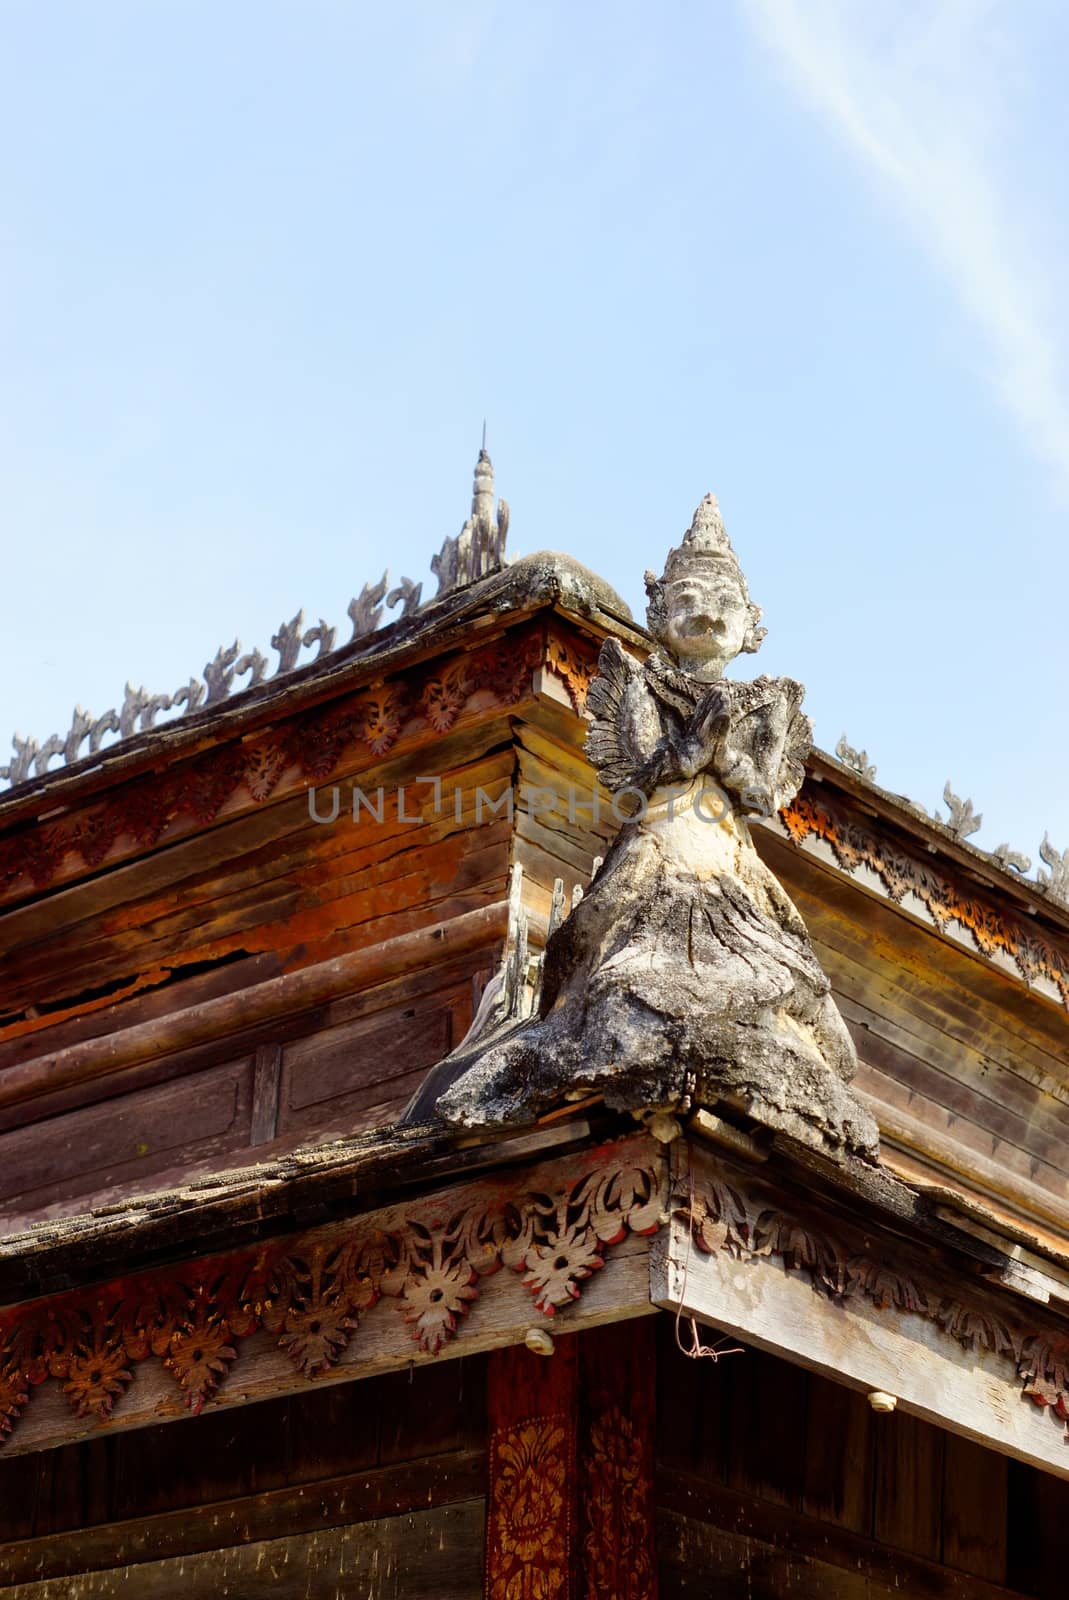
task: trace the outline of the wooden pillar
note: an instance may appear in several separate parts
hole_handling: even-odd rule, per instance
[[[553,1355],[545,1358],[521,1346],[491,1352],[488,1370],[489,1475],[484,1593],[488,1600],[576,1600],[577,1450],[577,1336],[557,1338]]]
[[[580,1595],[583,1600],[657,1600],[657,1577],[653,1488],[656,1366],[656,1317],[641,1317],[598,1328],[580,1336],[579,1516],[580,1534]]]
[[[657,1600],[653,1486],[655,1362],[655,1319],[644,1317],[557,1339],[552,1357],[537,1356],[523,1347],[492,1352],[489,1364],[489,1485],[485,1577],[486,1600]]]

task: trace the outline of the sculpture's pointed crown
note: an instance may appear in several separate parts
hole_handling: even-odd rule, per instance
[[[671,550],[666,561],[662,582],[680,576],[689,568],[728,563],[735,569],[745,590],[745,580],[725,528],[716,497],[710,493],[703,498],[696,510],[681,545]]]

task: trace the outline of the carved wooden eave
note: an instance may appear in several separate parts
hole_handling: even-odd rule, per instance
[[[660,1307],[693,1317],[852,1387],[892,1395],[901,1409],[1065,1477],[1069,1397],[1061,1386],[1069,1377],[1068,1279],[1059,1280],[1059,1307],[1037,1306],[1021,1283],[1007,1296],[1012,1260],[963,1263],[967,1235],[942,1226],[936,1207],[919,1226],[894,1225],[884,1209],[896,1210],[894,1189],[881,1180],[882,1195],[832,1195],[824,1184],[789,1188],[733,1159],[682,1143],[672,1149],[670,1221],[655,1240],[651,1260],[651,1297]]]
[[[510,659],[473,672],[442,707],[440,725],[409,682],[421,665],[458,651],[458,667],[482,645],[542,614],[557,613],[580,622],[598,642],[610,633],[634,633],[625,605],[606,584],[570,558],[546,552],[527,557],[332,655],[328,662],[317,661],[169,724],[153,728],[92,756],[23,784],[0,800],[0,903],[23,897],[112,859],[114,839],[88,838],[88,860],[71,817],[98,797],[153,774],[180,774],[190,792],[184,805],[172,795],[167,816],[184,809],[194,825],[207,825],[242,789],[241,805],[261,805],[291,773],[303,784],[330,776],[343,749],[355,746],[373,759],[393,751],[402,730],[401,703],[390,699],[390,689],[404,685],[405,710],[423,712],[421,723],[431,735],[448,731],[466,697],[484,685],[488,671],[506,683],[518,672],[512,699],[518,701],[538,666],[561,679],[566,697],[579,708],[596,667],[596,647],[571,660],[566,645],[543,639],[543,651],[524,659],[510,634]],[[328,745],[302,761],[300,750],[283,749],[276,735],[280,727],[293,726],[299,741],[318,710],[324,725],[310,726],[307,737],[319,735]],[[329,729],[328,703],[363,692],[366,703],[362,720],[351,716],[344,730]],[[133,833],[127,855],[158,840],[160,833]],[[257,739],[266,729],[276,734],[262,750]]]
[[[902,1409],[1069,1478],[1069,1273],[1049,1276],[1047,1304],[1007,1253],[950,1224],[923,1195],[860,1162],[847,1170],[783,1141],[757,1148],[698,1119],[691,1133],[669,1146],[580,1119],[490,1146],[450,1149],[440,1133],[383,1134],[349,1150],[325,1148],[260,1173],[242,1172],[4,1243],[9,1297],[18,1266],[53,1289],[0,1310],[0,1426],[5,1454],[41,1449],[106,1430],[136,1427],[421,1363],[522,1343],[534,1327],[562,1333],[666,1310],[684,1314],[858,1388],[891,1392]],[[103,1263],[122,1259],[122,1272],[108,1276]]]
[[[814,751],[808,763],[808,779],[802,795],[772,824],[804,850],[852,877],[867,892],[878,895],[1024,982],[1043,997],[1069,1009],[1069,907],[1035,884],[999,864],[995,857],[954,834],[951,829],[822,752]]]

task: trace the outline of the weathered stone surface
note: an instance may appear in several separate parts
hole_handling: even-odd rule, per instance
[[[614,1107],[659,1120],[691,1104],[727,1101],[765,1124],[821,1149],[873,1156],[879,1143],[875,1123],[846,1087],[856,1068],[854,1049],[794,904],[754,850],[746,816],[771,813],[798,792],[811,726],[800,710],[803,687],[790,679],[725,680],[722,670],[739,652],[757,648],[764,633],[714,503],[708,496],[660,580],[647,573],[650,627],[661,646],[641,665],[611,638],[603,649],[588,705],[595,716],[587,750],[606,787],[631,792],[635,807],[589,890],[548,943],[538,1018],[511,1027],[461,1059],[444,1063],[431,1078],[439,1115],[472,1127],[530,1119],[566,1098],[597,1091]]]

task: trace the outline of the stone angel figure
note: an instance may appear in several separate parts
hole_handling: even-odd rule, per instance
[[[707,496],[660,579],[647,572],[648,624],[657,646],[642,664],[612,638],[604,644],[587,705],[593,719],[586,750],[602,784],[632,810],[589,889],[546,946],[539,1015],[488,1041],[437,1102],[440,1115],[467,1124],[529,1119],[560,1100],[601,1092],[607,1104],[648,1118],[655,1129],[673,1130],[672,1114],[690,1104],[725,1105],[822,1150],[872,1157],[879,1143],[875,1123],[846,1088],[857,1066],[854,1048],[799,913],[754,848],[747,816],[770,815],[798,792],[812,729],[801,709],[803,686],[789,678],[725,679],[724,670],[739,654],[757,650],[765,632],[712,495]]]

